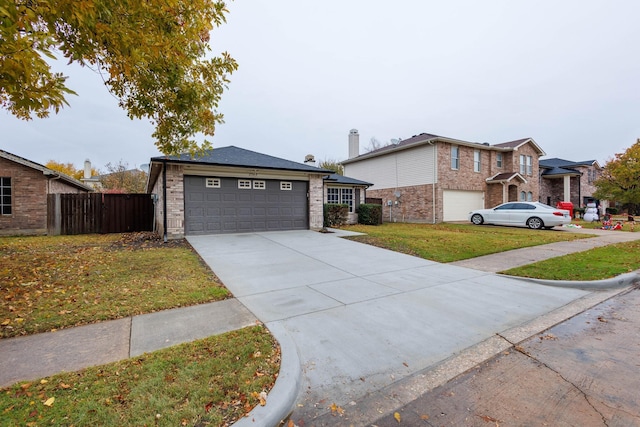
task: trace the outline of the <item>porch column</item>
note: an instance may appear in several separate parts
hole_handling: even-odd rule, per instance
[[[563,177],[564,182],[564,202],[570,202],[571,198],[570,197],[570,175],[569,177],[568,175]]]

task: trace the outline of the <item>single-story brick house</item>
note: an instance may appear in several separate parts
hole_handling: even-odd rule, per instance
[[[154,195],[156,199],[156,222],[158,231],[169,239],[192,235],[307,229],[320,230],[323,226],[323,204],[327,193],[333,195],[337,187],[340,201],[346,201],[348,191],[342,189],[350,187],[352,195],[351,207],[364,201],[367,182],[349,181],[334,176],[332,171],[232,146],[214,148],[197,157],[186,154],[175,156],[162,156],[151,158],[146,192]]]
[[[602,175],[602,169],[596,160],[589,160],[576,162],[557,158],[541,159],[539,163],[540,185],[540,201],[549,205],[555,206],[557,202],[572,202],[575,208],[586,206],[589,202],[601,203],[592,196],[596,189],[594,182]]]
[[[387,221],[419,222],[438,223],[444,221],[464,221],[471,210],[492,207],[504,202],[522,200],[526,201],[539,200],[538,161],[545,153],[531,137],[493,145],[466,141],[424,133],[361,155],[359,153],[359,133],[354,128],[349,135],[349,159],[342,162],[345,175],[375,184],[367,190],[367,196],[383,199],[383,218]]]
[[[47,234],[47,195],[52,194],[77,193],[86,193],[91,192],[92,188],[71,177],[16,155],[0,150],[0,235],[18,235]]]

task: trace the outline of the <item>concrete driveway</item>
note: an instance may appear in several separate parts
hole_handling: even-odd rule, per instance
[[[587,291],[549,287],[459,266],[441,264],[339,238],[340,233],[326,234],[310,231],[293,231],[247,234],[195,236],[187,239],[233,294],[280,338],[279,334],[287,334],[295,341],[303,371],[303,385],[296,409],[297,417],[311,419],[327,410],[332,403],[345,407],[365,395],[439,363],[463,350],[587,295]]]

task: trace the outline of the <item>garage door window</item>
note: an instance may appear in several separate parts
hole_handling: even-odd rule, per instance
[[[282,190],[291,191],[292,189],[292,183],[290,182],[280,182],[280,189]]]
[[[253,182],[253,188],[256,189],[264,190],[266,187],[266,182],[264,181],[260,181],[256,180],[254,181]]]
[[[238,188],[241,189],[250,189],[252,188],[252,184],[251,180],[244,180],[240,179],[242,180],[238,180]]]
[[[207,178],[206,181],[206,187],[209,188],[220,188],[220,182],[221,182],[219,178]]]

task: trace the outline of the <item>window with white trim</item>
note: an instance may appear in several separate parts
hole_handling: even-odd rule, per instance
[[[352,188],[327,187],[327,204],[345,204],[349,206],[349,212],[354,212],[354,193]]]
[[[525,191],[521,191],[520,196],[520,201],[526,201],[526,193]]]
[[[525,175],[525,170],[526,172],[525,166],[525,155],[520,155],[519,158],[519,171],[521,175]]]
[[[0,215],[12,215],[12,198],[11,177],[0,177]]]
[[[474,172],[480,172],[481,170],[481,154],[480,150],[474,150]]]
[[[527,192],[527,201],[531,202],[532,200],[533,202],[532,196],[532,192]]]
[[[459,168],[460,160],[459,155],[460,155],[458,146],[452,146],[451,149],[451,169],[458,170]]]
[[[527,175],[532,176],[533,172],[532,167],[532,156],[526,156],[526,165]]]
[[[220,178],[206,178],[206,187],[209,188],[220,188],[221,186],[221,182]]]
[[[292,182],[286,182],[282,181],[281,183],[280,181],[280,190],[285,190],[289,191],[292,190]]]
[[[497,153],[496,156],[496,164],[497,168],[502,168],[503,164],[503,157],[502,153]]]
[[[266,182],[262,180],[254,180],[253,183],[253,189],[259,189],[264,190],[266,187]]]
[[[251,180],[239,179],[238,182],[238,188],[241,189],[250,189],[252,188],[252,184]]]

